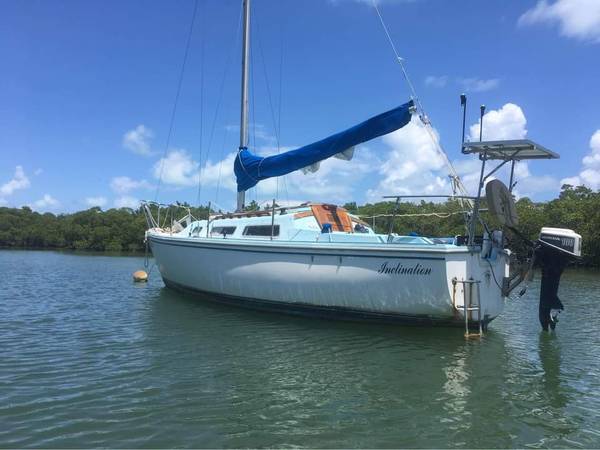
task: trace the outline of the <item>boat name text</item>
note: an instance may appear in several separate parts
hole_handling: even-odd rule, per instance
[[[418,263],[413,266],[405,266],[399,262],[395,265],[388,264],[388,262],[384,262],[379,269],[377,273],[384,274],[409,275],[430,275],[433,270],[429,267],[425,267]]]

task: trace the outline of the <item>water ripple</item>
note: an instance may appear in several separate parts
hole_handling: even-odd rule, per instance
[[[555,334],[540,333],[537,321],[537,290],[509,304],[505,315],[493,323],[484,340],[464,341],[460,330],[393,327],[312,320],[241,310],[207,302],[166,290],[155,273],[148,284],[131,284],[130,274],[141,266],[142,258],[95,256],[62,253],[1,251],[0,258],[0,447],[445,447],[600,447],[600,361],[596,354],[599,343],[600,307],[596,301],[600,276],[580,272],[568,274],[559,294],[568,308]]]

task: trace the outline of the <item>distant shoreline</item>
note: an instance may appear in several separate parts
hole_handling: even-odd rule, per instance
[[[98,207],[67,214],[38,213],[27,207],[18,208],[0,207],[0,248],[13,249],[76,251],[121,255],[143,255],[145,250],[144,235],[148,225],[142,209],[123,208],[103,210]],[[525,197],[516,202],[519,219],[519,231],[530,240],[537,240],[542,227],[569,228],[582,235],[582,259],[577,263],[577,267],[600,268],[600,191],[594,191],[582,186],[576,187],[564,185],[558,198],[544,202],[534,202]],[[464,209],[457,201],[449,200],[445,202],[402,202],[395,206],[393,202],[386,201],[370,204],[358,205],[353,201],[342,206],[367,222],[379,233],[388,234],[393,210],[395,216],[392,231],[401,235],[415,233],[421,236],[456,236],[465,234]],[[530,250],[525,242],[507,233],[510,248],[521,257],[526,257]],[[189,209],[194,218],[203,219],[208,216],[208,208],[203,206],[193,207],[184,203],[179,206]],[[502,228],[490,217],[484,217],[492,230]],[[259,205],[252,201],[248,206],[249,210],[259,209]]]
[[[28,251],[53,252],[63,253],[82,254],[104,256],[145,257],[145,251],[112,251],[104,250],[82,249],[59,248],[41,247],[16,247],[0,246],[0,251],[10,251],[12,250],[22,252]],[[151,251],[148,256],[152,257]]]

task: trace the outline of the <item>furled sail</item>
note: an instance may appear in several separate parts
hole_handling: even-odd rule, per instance
[[[260,157],[253,154],[246,148],[240,148],[234,164],[238,192],[248,190],[262,180],[273,177],[282,176],[297,170],[304,169],[308,171],[316,171],[319,162],[333,156],[348,160],[352,158],[353,148],[357,145],[402,128],[410,122],[414,104],[412,100],[396,108],[371,118],[357,125],[319,141],[291,151],[267,157]]]

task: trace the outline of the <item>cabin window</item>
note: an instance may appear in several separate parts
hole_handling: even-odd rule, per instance
[[[211,231],[211,236],[225,236],[230,235],[234,233],[236,229],[236,227],[232,226],[221,226],[217,227],[213,227]]]
[[[198,237],[203,228],[202,226],[197,225],[193,227],[190,233],[190,236],[194,237]]]
[[[256,226],[246,226],[243,233],[244,236],[253,236],[270,237],[271,235],[275,236],[279,236],[280,229],[280,225],[274,225],[274,227],[270,225],[260,225]],[[274,229],[272,233],[272,228]]]

